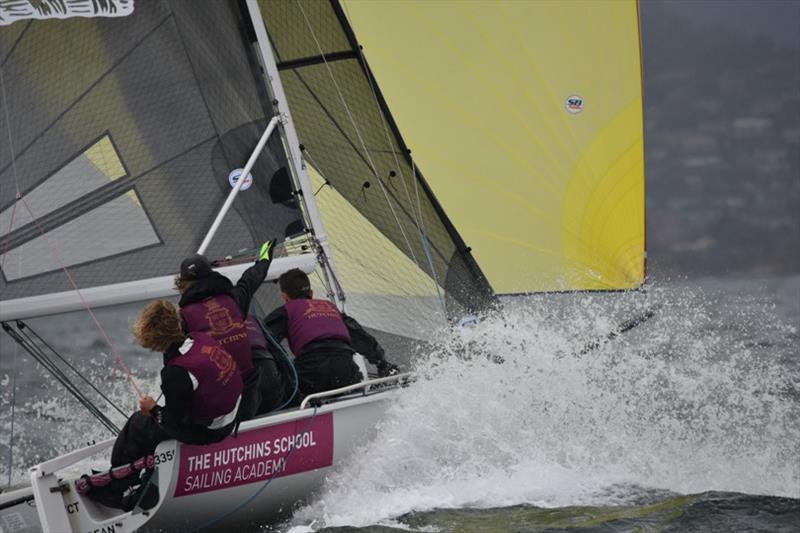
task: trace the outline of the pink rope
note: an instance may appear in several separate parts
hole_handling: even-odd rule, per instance
[[[47,243],[50,250],[56,261],[67,277],[70,283],[97,327],[116,358],[118,364],[124,371],[128,380],[140,398],[144,397],[144,395],[136,383],[130,370],[122,358],[117,351],[115,346],[98,320],[87,301],[84,298],[77,284],[66,266],[60,257],[56,248],[52,243],[29,206],[23,197],[19,196],[20,199]]]
[[[2,256],[0,256],[0,269],[2,269],[4,264],[6,255],[8,251],[8,247],[10,243],[10,237],[13,226],[14,219],[17,205],[17,202],[14,202],[11,213],[8,230],[6,234],[6,239],[4,245]],[[21,195],[17,194],[17,199],[19,199]]]

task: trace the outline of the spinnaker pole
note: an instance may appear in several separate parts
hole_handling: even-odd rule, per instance
[[[235,185],[229,194],[197,251],[198,254],[204,254],[207,248],[218,229],[222,221],[245,182],[257,159],[280,120],[279,116],[275,115],[268,125],[247,162]]]

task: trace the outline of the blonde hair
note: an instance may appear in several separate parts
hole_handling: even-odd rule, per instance
[[[180,275],[176,275],[174,279],[174,284],[177,291],[181,294],[185,293],[197,280],[185,279],[181,279]]]
[[[133,325],[132,331],[137,341],[142,347],[154,351],[165,352],[174,344],[183,342],[186,338],[183,332],[178,308],[168,300],[160,299],[149,304],[142,312]]]

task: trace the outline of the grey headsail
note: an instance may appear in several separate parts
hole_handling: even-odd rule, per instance
[[[413,162],[374,80],[338,2],[309,0],[273,1],[258,0],[304,154],[304,159],[317,186],[317,198],[334,251],[334,257],[351,306],[355,300],[359,310],[374,317],[387,302],[396,314],[404,311],[411,329],[421,322],[430,323],[428,309],[436,307],[451,319],[481,308],[494,298],[490,286]],[[397,316],[379,329],[406,334],[407,328],[397,327]],[[380,304],[375,295],[382,295]]]
[[[72,288],[60,268],[65,265],[82,289],[174,274],[182,258],[195,251],[231,188],[229,172],[244,165],[272,115],[252,47],[242,30],[245,16],[236,2],[139,1],[130,15],[116,18],[72,18],[64,20],[22,20],[0,28],[0,123],[0,254],[1,260],[0,293],[3,301],[67,291]],[[286,159],[280,140],[274,135],[255,164],[253,186],[239,194],[206,254],[213,259],[304,229],[298,203],[275,192],[284,186]]]

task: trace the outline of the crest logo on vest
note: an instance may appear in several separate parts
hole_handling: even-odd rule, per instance
[[[225,351],[215,346],[206,345],[201,348],[201,353],[207,356],[212,363],[216,366],[219,371],[217,375],[216,381],[226,385],[237,369],[236,364],[232,357]]]
[[[326,300],[308,300],[307,307],[303,314],[304,317],[311,318],[322,317],[337,318],[340,316],[337,308],[330,302]]]
[[[240,327],[240,324],[233,320],[228,309],[219,305],[214,299],[210,299],[203,303],[207,310],[206,319],[210,327],[209,334],[216,337],[224,334],[237,327]]]

